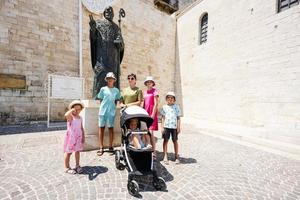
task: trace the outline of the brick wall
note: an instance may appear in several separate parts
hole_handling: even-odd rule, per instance
[[[126,11],[126,17],[122,19],[122,32],[125,43],[125,51],[123,60],[121,66],[121,88],[128,87],[127,75],[131,73],[137,74],[137,86],[144,90],[147,88],[143,83],[147,75],[151,75],[155,77],[156,83],[156,87],[162,96],[160,106],[164,103],[164,96],[168,90],[174,90],[175,48],[175,42],[176,20],[172,17],[163,12],[157,10],[151,2],[143,0],[134,0],[130,1],[120,1],[115,5],[113,6],[115,14],[114,20],[117,24],[118,12],[121,7]],[[89,23],[88,11],[84,9],[83,16],[83,30],[84,34],[83,51],[84,58],[83,61],[83,71],[86,82],[86,97],[91,99],[92,92],[91,94],[94,73],[93,73],[90,61],[89,28],[88,21]],[[99,19],[103,16],[98,16],[94,15],[94,19]]]
[[[26,76],[26,89],[0,89],[0,125],[24,123],[34,120],[46,120],[47,114],[47,84],[48,72],[60,75],[79,76],[79,34],[78,1],[68,0],[64,1],[56,0],[51,1],[34,0],[30,1],[20,0],[1,1],[0,6],[0,74],[13,74]],[[121,6],[126,10],[126,17],[123,21],[122,31],[125,42],[125,53],[121,69],[121,87],[125,87],[127,82],[126,78],[128,73],[138,73],[138,86],[144,89],[143,80],[148,75],[153,75],[157,81],[157,86],[162,95],[174,88],[175,44],[175,19],[155,9],[153,2],[142,0],[134,0],[130,1],[120,0],[114,7],[116,14]],[[88,100],[91,96],[93,76],[90,60],[90,53],[88,16],[89,12],[83,7],[83,76],[85,80],[85,96]],[[54,100],[51,105],[51,112],[52,120],[61,120],[69,101],[62,101]],[[118,14],[114,16],[116,23]],[[97,19],[101,16],[93,16]]]
[[[185,114],[202,128],[222,131],[280,142],[286,142],[299,145],[300,123],[299,113],[300,109],[300,95],[299,91],[300,81],[300,6],[295,6],[277,14],[277,1],[261,1],[257,0],[249,1],[244,0],[238,1],[231,0],[227,1],[218,0],[214,1],[204,0],[191,9],[184,12],[178,17],[177,29],[178,39],[178,65],[181,72],[181,76],[183,103]],[[199,19],[204,12],[208,12],[208,42],[199,46]]]
[[[62,74],[74,76],[78,76],[78,5],[71,0],[61,1],[53,1],[49,2],[40,0],[25,1],[21,0],[13,1],[1,1],[0,10],[0,73],[9,74],[26,75],[26,89],[22,90],[12,89],[0,89],[0,113],[1,117],[0,124],[10,124],[19,123],[30,120],[45,120],[47,115],[47,83],[48,73]]]

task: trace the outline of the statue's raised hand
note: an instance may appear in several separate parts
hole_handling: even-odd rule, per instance
[[[90,20],[89,24],[91,28],[94,27],[92,28],[96,27],[96,21],[94,20],[92,15],[90,14],[89,16]]]

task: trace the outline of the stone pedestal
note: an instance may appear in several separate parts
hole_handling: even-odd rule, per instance
[[[80,114],[83,120],[83,125],[85,132],[85,141],[84,150],[92,150],[99,149],[99,132],[98,121],[99,103],[98,103],[94,100],[82,100],[83,104],[84,102],[85,107],[81,112]],[[120,117],[120,109],[117,109],[116,112],[115,122],[114,129],[114,135],[113,146],[120,146],[121,142],[121,138]],[[106,126],[104,136],[104,148],[108,147],[109,143],[109,138],[108,129]]]

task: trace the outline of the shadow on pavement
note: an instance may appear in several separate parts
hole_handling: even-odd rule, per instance
[[[142,199],[143,197],[141,193],[145,192],[151,192],[158,191],[154,188],[153,183],[153,176],[151,175],[143,177],[136,177],[136,179],[135,179],[139,184],[140,188],[140,192],[141,192],[138,196],[134,196],[137,198]],[[154,162],[154,166],[156,170],[158,177],[162,177],[165,181],[166,183],[171,181],[175,179],[174,178],[172,174],[165,168],[165,166],[160,163],[159,160],[155,160]],[[164,190],[161,192],[168,192],[168,189]]]
[[[95,179],[98,175],[102,173],[106,173],[108,170],[108,168],[101,166],[83,166],[82,168],[83,172],[80,174],[87,175],[88,175],[89,180],[91,180]]]
[[[197,163],[197,160],[193,158],[186,158],[179,155],[180,157],[180,164],[188,164]],[[157,150],[157,159],[158,161],[162,161],[164,156],[163,152],[158,152]],[[175,161],[175,154],[173,153],[168,153],[168,157],[170,161]]]
[[[51,127],[47,127],[47,123],[45,122],[31,122],[33,123],[26,124],[14,125],[0,126],[0,135],[7,135],[14,134],[27,133],[40,132],[51,131],[66,130],[66,122],[54,123],[55,126]]]

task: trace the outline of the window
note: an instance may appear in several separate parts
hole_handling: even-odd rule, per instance
[[[280,12],[289,8],[293,6],[298,5],[300,0],[278,0],[278,12]]]
[[[206,42],[207,40],[208,23],[208,15],[207,13],[203,15],[200,21],[200,26],[199,35],[200,35],[199,37],[199,41],[200,45]]]

